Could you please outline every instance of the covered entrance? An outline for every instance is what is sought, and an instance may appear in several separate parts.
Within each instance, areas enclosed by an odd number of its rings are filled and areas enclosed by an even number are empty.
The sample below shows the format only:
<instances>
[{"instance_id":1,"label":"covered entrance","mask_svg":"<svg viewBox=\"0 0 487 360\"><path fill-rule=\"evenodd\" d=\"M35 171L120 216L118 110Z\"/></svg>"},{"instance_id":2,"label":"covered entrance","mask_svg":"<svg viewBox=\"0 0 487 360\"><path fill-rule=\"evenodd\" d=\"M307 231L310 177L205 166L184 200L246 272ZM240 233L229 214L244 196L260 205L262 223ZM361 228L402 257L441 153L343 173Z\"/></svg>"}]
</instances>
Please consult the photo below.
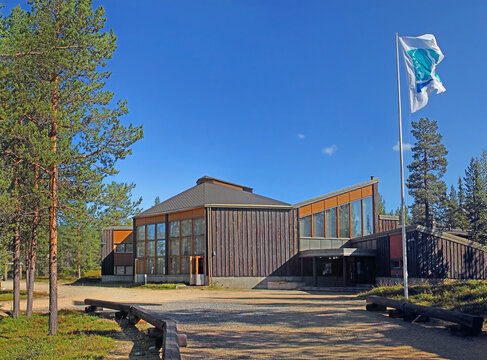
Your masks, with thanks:
<instances>
[{"instance_id":1,"label":"covered entrance","mask_svg":"<svg viewBox=\"0 0 487 360\"><path fill-rule=\"evenodd\" d=\"M345 248L337 249L307 250L300 253L300 257L302 262L302 277L312 277L312 286L353 286L359 284L371 284L375 282L375 250L371 249Z\"/></svg>"}]
</instances>

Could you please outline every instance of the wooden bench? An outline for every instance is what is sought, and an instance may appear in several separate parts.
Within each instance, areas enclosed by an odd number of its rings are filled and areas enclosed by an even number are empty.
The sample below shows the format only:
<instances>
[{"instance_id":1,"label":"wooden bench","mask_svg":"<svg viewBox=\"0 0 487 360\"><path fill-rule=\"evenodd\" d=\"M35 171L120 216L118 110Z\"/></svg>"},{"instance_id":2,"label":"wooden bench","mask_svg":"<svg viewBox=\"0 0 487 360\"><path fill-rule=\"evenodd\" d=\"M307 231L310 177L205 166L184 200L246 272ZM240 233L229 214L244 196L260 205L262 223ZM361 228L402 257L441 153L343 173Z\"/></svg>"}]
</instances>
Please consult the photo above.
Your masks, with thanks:
<instances>
[{"instance_id":1,"label":"wooden bench","mask_svg":"<svg viewBox=\"0 0 487 360\"><path fill-rule=\"evenodd\" d=\"M153 329L149 329L149 336L156 338L156 346L163 349L163 358L166 360L180 360L180 346L183 347L187 346L187 338L185 334L178 334L176 321L156 313L145 310L138 306L122 303L92 299L84 299L85 305L89 305L85 309L86 313L107 308L119 311L114 315L118 319L127 318L130 323L134 325L142 319L156 327Z\"/></svg>"},{"instance_id":2,"label":"wooden bench","mask_svg":"<svg viewBox=\"0 0 487 360\"><path fill-rule=\"evenodd\" d=\"M385 311L388 307L396 309L389 311L389 317L402 317L406 321L416 321L420 322L424 321L428 321L430 317L458 324L461 327L451 327L451 332L466 335L480 335L482 331L483 321L483 317L460 312L447 310L431 307L413 304L408 302L395 300L373 295L366 297L366 309L369 311Z\"/></svg>"}]
</instances>

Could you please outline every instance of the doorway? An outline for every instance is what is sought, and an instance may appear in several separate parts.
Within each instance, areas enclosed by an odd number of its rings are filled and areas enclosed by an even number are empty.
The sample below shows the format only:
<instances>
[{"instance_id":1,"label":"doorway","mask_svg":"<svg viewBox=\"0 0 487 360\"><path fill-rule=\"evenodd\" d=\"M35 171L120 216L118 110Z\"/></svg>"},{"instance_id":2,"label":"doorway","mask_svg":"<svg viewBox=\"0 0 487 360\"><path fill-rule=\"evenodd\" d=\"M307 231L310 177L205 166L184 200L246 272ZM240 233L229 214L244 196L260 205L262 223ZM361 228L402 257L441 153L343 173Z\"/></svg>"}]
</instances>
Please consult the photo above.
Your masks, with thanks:
<instances>
[{"instance_id":1,"label":"doorway","mask_svg":"<svg viewBox=\"0 0 487 360\"><path fill-rule=\"evenodd\" d=\"M190 256L190 285L195 285L200 286L204 285L204 273L205 265L204 256Z\"/></svg>"}]
</instances>

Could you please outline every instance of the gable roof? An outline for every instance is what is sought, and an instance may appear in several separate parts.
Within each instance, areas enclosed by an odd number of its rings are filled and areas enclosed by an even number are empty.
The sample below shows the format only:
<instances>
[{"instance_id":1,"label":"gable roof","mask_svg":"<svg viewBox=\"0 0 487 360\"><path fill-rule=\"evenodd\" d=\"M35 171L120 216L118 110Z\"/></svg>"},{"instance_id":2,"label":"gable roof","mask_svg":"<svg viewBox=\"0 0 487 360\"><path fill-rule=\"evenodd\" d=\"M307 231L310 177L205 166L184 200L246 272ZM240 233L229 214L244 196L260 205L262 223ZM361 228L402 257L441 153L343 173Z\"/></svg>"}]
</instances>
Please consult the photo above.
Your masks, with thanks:
<instances>
[{"instance_id":1,"label":"gable roof","mask_svg":"<svg viewBox=\"0 0 487 360\"><path fill-rule=\"evenodd\" d=\"M291 205L283 202L259 195L243 190L229 187L221 184L209 182L199 182L199 184L168 199L139 214L135 218L164 214L173 212L201 207L232 207L247 208L252 207L291 208Z\"/></svg>"}]
</instances>

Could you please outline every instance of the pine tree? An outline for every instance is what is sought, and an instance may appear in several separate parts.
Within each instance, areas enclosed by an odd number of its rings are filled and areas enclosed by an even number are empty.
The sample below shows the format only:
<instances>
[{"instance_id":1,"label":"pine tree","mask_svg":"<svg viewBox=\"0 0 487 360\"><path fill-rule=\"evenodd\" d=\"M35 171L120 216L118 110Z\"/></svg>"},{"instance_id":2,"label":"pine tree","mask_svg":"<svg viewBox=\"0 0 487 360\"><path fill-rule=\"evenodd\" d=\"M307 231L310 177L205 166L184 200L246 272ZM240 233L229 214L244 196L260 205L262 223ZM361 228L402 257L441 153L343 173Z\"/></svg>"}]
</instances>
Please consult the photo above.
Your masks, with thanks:
<instances>
[{"instance_id":1,"label":"pine tree","mask_svg":"<svg viewBox=\"0 0 487 360\"><path fill-rule=\"evenodd\" d=\"M487 242L487 203L486 194L484 186L484 182L482 176L482 169L480 161L476 158L472 158L469 165L466 170L464 179L465 185L465 205L471 238L474 241L486 244Z\"/></svg>"},{"instance_id":2,"label":"pine tree","mask_svg":"<svg viewBox=\"0 0 487 360\"><path fill-rule=\"evenodd\" d=\"M466 230L469 228L469 223L467 219L465 203L465 194L461 176L460 178L459 176L458 183L458 211L459 209L458 216L458 225L457 225L459 229Z\"/></svg>"},{"instance_id":3,"label":"pine tree","mask_svg":"<svg viewBox=\"0 0 487 360\"><path fill-rule=\"evenodd\" d=\"M159 204L161 201L160 202L160 197L158 196L156 196L154 202L154 206ZM380 199L379 201L379 214L380 212L380 203L381 205L380 201ZM381 200L382 198L380 194L379 194L379 200L380 198Z\"/></svg>"},{"instance_id":4,"label":"pine tree","mask_svg":"<svg viewBox=\"0 0 487 360\"><path fill-rule=\"evenodd\" d=\"M449 195L446 201L445 208L444 224L446 228L455 229L460 227L460 221L459 217L460 215L460 210L458 201L457 192L452 184Z\"/></svg>"},{"instance_id":5,"label":"pine tree","mask_svg":"<svg viewBox=\"0 0 487 360\"><path fill-rule=\"evenodd\" d=\"M2 27L2 40L0 48L4 60L0 69L7 68L11 74L16 73L21 75L20 82L21 94L28 95L16 110L29 120L16 133L25 134L29 141L30 148L16 154L22 161L39 169L48 181L49 209L49 335L57 332L57 254L58 218L69 205L70 200L102 191L101 183L105 177L116 173L114 166L116 161L130 154L130 146L142 136L142 128L122 125L119 118L127 113L126 101L120 101L115 105L111 104L114 94L104 89L105 81L111 73L101 71L116 50L116 38L112 31L103 33L105 20L103 7L99 7L93 12L91 0L33 0L30 13L11 13Z\"/></svg>"},{"instance_id":6,"label":"pine tree","mask_svg":"<svg viewBox=\"0 0 487 360\"><path fill-rule=\"evenodd\" d=\"M428 227L432 227L434 223L440 220L442 200L445 196L446 192L446 185L441 179L446 172L447 162L446 156L448 152L443 144L441 143L442 135L438 133L438 126L436 121L422 118L417 122L412 121L412 133L416 140L412 150L413 161L408 167L410 174L407 180L407 186L409 190L409 194L414 198L414 202L412 206L413 223L420 224Z\"/></svg>"}]
</instances>

